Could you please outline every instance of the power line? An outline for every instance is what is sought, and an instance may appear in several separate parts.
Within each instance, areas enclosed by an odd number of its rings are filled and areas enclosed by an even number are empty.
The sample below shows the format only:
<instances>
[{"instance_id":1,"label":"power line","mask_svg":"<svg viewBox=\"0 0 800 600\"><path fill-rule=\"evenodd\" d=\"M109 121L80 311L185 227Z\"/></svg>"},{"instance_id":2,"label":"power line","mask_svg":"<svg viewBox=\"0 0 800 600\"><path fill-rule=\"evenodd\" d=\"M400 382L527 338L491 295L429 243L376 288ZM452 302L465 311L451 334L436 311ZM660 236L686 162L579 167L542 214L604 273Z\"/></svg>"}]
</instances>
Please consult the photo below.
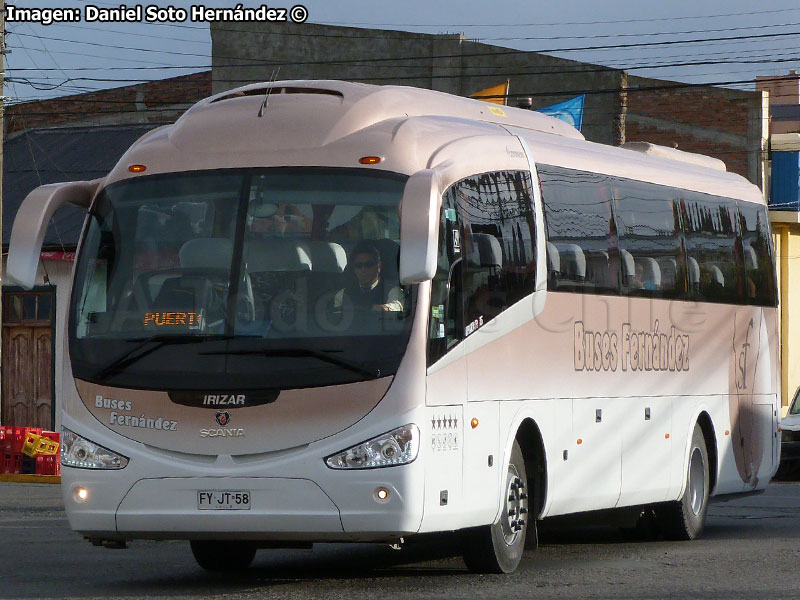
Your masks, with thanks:
<instances>
[{"instance_id":1,"label":"power line","mask_svg":"<svg viewBox=\"0 0 800 600\"><path fill-rule=\"evenodd\" d=\"M542 54L558 52L573 52L593 50L611 50L665 46L672 45L685 45L715 42L730 42L746 40L785 38L800 35L800 31L710 38L698 38L686 40L668 40L653 42L643 42L624 44L616 44L559 48L535 49L529 50L509 49L499 52L482 52L435 55L421 55L402 57L360 58L351 60L339 59L320 61L294 61L288 62L274 61L274 64L309 65L340 64L351 62L362 62L373 63L391 61L402 61L425 60L452 58L472 58L484 56L497 56L532 52ZM197 56L207 57L206 54L193 53L124 46L79 40L75 40L46 36L35 36L18 32L12 32L18 36L39 37L40 39L108 48L165 54L176 56ZM226 56L222 55L217 58L245 61L257 61L262 59L237 56ZM347 36L355 39L359 36ZM313 37L312 34L303 37Z\"/></svg>"},{"instance_id":2,"label":"power line","mask_svg":"<svg viewBox=\"0 0 800 600\"><path fill-rule=\"evenodd\" d=\"M782 58L772 58L768 60L763 60L755 58L736 58L732 60L721 60L697 61L656 65L648 64L627 67L626 70L638 70L660 68L667 68L721 64L778 64L800 61L800 53ZM530 76L535 75L548 76L594 72L612 72L619 69L612 67L597 67L590 64L585 67L564 68L559 66L552 69L540 70L542 66L536 66L531 70L513 71L507 70L500 72L505 76ZM459 72L452 74L435 74L425 73L401 76L397 75L358 77L352 79L363 81L385 81L458 79L464 77L464 73ZM164 79L83 77L69 77L64 81L73 82L124 83L161 81ZM217 80L226 83L253 83L251 78L237 79ZM468 77L496 76L498 73L467 73ZM692 83L686 85L728 85L728 82L705 82L703 83ZM16 82L33 81L33 79L13 77ZM733 83L747 83L752 84L753 80L737 81ZM273 62L264 62L261 66L272 66ZM664 82L669 87L675 86L675 82ZM576 93L593 93L592 91L580 90Z\"/></svg>"},{"instance_id":3,"label":"power line","mask_svg":"<svg viewBox=\"0 0 800 600\"><path fill-rule=\"evenodd\" d=\"M798 11L800 8L793 8L789 9L779 9L763 11L754 11L735 13L673 17L636 19L558 22L518 23L450 23L446 24L416 23L379 23L357 22L341 22L331 21L327 23L333 25L384 26L413 27L530 27L576 25L594 25L623 24L647 22L647 23L656 22L720 18L742 16L750 16L768 14L773 14ZM89 0L78 0L85 2Z\"/></svg>"},{"instance_id":4,"label":"power line","mask_svg":"<svg viewBox=\"0 0 800 600\"><path fill-rule=\"evenodd\" d=\"M491 37L480 36L479 41L543 40L570 40L635 37L646 37L672 35L684 35L704 33L715 33L750 30L758 30L798 26L800 23L794 22L721 28L688 30L682 31L669 31L595 34L596 35L540 36ZM370 34L358 35L351 33L323 33L271 30L261 32L250 29L233 28L228 26L218 26L219 30L232 33L242 33L266 35L291 36L307 38L321 37L326 38L371 39L386 39L386 31L377 34ZM184 41L190 43L197 43L208 44L210 41L184 38L175 38L169 34L162 36L119 30L103 29L103 33L111 33L164 40ZM71 28L97 31L96 27L83 26L72 23L59 23L59 27ZM411 33L417 35L425 35L434 36L438 34L396 31L400 35ZM202 27L197 29L207 30Z\"/></svg>"},{"instance_id":5,"label":"power line","mask_svg":"<svg viewBox=\"0 0 800 600\"><path fill-rule=\"evenodd\" d=\"M742 62L742 59L749 58L748 63L769 63L769 57L786 57L787 53L775 54L776 50L788 50L784 45L779 48L744 50L745 55L731 56L729 52L713 52L702 54L681 54L654 58L658 60L666 60L672 58L692 57L696 60L685 62L653 63L640 62L642 59L631 59L639 62L618 62L612 65L599 66L586 63L587 67L583 68L558 66L536 65L538 69L551 69L547 71L527 71L521 74L543 74L587 72L598 72L623 69L630 70L655 69L660 68L693 66L709 64L733 64ZM118 66L86 67L73 67L66 69L72 72L94 71L153 70L194 69L211 69L212 64L192 65L167 65L151 61L116 59L126 62L136 62L147 63L155 66L122 67ZM482 76L503 75L509 73L507 65L461 65L452 68L467 72L468 76ZM43 72L63 69L41 68L22 68L14 69L15 72L26 71L39 71ZM99 55L63 51L59 53L98 58L107 58ZM727 55L727 60L710 61L704 57ZM410 69L409 65L385 65L383 68ZM366 65L363 62L337 66L358 68ZM230 63L214 65L218 68L242 66ZM273 62L265 60L259 66L271 66ZM769 52L769 54L746 56L756 52ZM419 69L430 69L429 65L418 65ZM42 51L42 50L22 48L27 51ZM759 61L752 60L759 57L767 59ZM468 72L480 68L483 72ZM490 72L489 69L497 71L497 73Z\"/></svg>"}]
</instances>

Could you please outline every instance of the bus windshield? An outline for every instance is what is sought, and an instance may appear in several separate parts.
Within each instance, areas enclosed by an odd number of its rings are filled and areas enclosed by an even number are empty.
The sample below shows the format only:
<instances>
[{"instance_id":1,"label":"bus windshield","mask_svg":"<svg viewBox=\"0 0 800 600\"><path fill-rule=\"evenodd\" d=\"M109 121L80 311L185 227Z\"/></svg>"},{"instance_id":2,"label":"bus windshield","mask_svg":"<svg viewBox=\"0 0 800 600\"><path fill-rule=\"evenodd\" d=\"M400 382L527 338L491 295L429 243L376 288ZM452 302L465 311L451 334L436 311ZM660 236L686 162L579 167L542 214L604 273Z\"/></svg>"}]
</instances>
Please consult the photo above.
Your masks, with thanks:
<instances>
[{"instance_id":1,"label":"bus windshield","mask_svg":"<svg viewBox=\"0 0 800 600\"><path fill-rule=\"evenodd\" d=\"M385 172L314 168L273 168L183 172L137 178L111 185L100 194L91 211L78 258L70 314L70 352L75 378L104 384L153 389L283 389L344 383L394 374L408 341L416 289L398 284L399 208L406 177Z\"/></svg>"}]
</instances>

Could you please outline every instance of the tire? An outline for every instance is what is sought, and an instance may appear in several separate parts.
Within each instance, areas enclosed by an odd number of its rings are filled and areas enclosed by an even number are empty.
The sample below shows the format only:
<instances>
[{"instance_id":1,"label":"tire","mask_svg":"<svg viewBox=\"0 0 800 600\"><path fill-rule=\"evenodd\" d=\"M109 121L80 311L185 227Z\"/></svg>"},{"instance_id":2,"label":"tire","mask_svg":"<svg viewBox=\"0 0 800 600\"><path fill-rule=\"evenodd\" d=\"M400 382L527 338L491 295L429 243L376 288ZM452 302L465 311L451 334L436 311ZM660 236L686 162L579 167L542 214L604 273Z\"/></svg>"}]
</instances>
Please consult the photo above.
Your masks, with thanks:
<instances>
[{"instance_id":1,"label":"tire","mask_svg":"<svg viewBox=\"0 0 800 600\"><path fill-rule=\"evenodd\" d=\"M493 524L464 530L462 540L464 546L463 557L469 570L478 573L511 573L517 568L522 558L529 526L529 497L524 459L519 444L515 441L513 446L502 492L502 509L498 520ZM534 528L532 535L536 536Z\"/></svg>"},{"instance_id":2,"label":"tire","mask_svg":"<svg viewBox=\"0 0 800 600\"><path fill-rule=\"evenodd\" d=\"M256 551L256 547L253 543L234 541L220 541L192 540L190 544L193 555L198 565L207 570L218 572L243 570L248 568L254 559Z\"/></svg>"},{"instance_id":3,"label":"tire","mask_svg":"<svg viewBox=\"0 0 800 600\"><path fill-rule=\"evenodd\" d=\"M699 424L696 424L693 432L686 478L686 488L680 500L663 505L656 509L656 515L661 529L666 539L675 540L692 540L701 536L703 532L709 503L709 486L710 482L708 454L705 439Z\"/></svg>"}]
</instances>

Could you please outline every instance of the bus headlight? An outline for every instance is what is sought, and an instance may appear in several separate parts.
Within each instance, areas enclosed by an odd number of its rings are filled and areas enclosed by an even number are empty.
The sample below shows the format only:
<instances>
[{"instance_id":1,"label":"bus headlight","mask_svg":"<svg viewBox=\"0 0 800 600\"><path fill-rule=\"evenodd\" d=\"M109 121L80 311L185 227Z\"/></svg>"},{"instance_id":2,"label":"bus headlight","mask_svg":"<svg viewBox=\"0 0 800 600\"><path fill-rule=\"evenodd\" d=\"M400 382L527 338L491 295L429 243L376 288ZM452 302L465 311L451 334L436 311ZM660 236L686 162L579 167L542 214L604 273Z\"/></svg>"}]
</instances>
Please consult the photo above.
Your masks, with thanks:
<instances>
[{"instance_id":1,"label":"bus headlight","mask_svg":"<svg viewBox=\"0 0 800 600\"><path fill-rule=\"evenodd\" d=\"M396 466L410 463L414 461L418 455L420 434L417 426L413 424L408 424L325 458L326 465L333 469L365 469Z\"/></svg>"},{"instance_id":2,"label":"bus headlight","mask_svg":"<svg viewBox=\"0 0 800 600\"><path fill-rule=\"evenodd\" d=\"M129 459L82 437L67 429L62 428L61 437L61 464L65 466L90 469L121 469L128 465Z\"/></svg>"}]
</instances>

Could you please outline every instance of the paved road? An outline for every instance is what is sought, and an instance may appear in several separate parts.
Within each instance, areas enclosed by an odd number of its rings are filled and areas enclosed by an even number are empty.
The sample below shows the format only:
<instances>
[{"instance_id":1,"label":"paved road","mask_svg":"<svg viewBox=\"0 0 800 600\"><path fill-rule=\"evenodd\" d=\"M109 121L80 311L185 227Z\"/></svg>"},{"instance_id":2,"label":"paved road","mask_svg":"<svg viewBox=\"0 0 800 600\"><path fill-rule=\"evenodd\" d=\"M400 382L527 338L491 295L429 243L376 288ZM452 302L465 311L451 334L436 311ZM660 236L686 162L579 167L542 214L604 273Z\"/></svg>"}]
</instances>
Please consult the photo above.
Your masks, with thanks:
<instances>
[{"instance_id":1,"label":"paved road","mask_svg":"<svg viewBox=\"0 0 800 600\"><path fill-rule=\"evenodd\" d=\"M223 598L230 599L273 598L380 598L405 599L440 598L450 600L465 598L655 598L800 598L800 483L773 483L765 495L712 505L705 538L695 542L629 542L615 528L572 526L555 530L551 526L542 533L540 550L528 553L519 570L513 576L484 576L468 574L453 543L439 542L409 547L399 552L380 545L316 545L312 551L260 551L251 570L241 575L209 575L196 566L185 542L136 542L126 550L95 549L69 530L61 505L57 486L0 483L0 599L13 598Z\"/></svg>"}]
</instances>

